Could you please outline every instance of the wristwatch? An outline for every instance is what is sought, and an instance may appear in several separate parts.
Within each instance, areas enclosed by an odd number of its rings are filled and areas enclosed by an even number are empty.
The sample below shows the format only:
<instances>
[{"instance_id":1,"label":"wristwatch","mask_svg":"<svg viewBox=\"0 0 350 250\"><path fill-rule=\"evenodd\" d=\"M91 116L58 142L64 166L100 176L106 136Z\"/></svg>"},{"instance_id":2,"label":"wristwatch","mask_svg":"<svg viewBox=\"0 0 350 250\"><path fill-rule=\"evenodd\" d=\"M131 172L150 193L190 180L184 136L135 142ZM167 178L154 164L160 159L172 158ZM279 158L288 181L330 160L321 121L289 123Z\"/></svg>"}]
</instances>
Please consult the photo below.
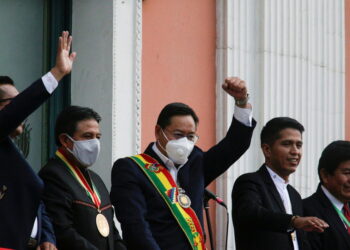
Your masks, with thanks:
<instances>
[{"instance_id":1,"label":"wristwatch","mask_svg":"<svg viewBox=\"0 0 350 250\"><path fill-rule=\"evenodd\" d=\"M235 99L235 104L238 106L244 106L248 103L249 97L249 95L248 92L246 98L238 100Z\"/></svg>"},{"instance_id":2,"label":"wristwatch","mask_svg":"<svg viewBox=\"0 0 350 250\"><path fill-rule=\"evenodd\" d=\"M294 216L292 217L288 228L287 229L287 233L291 233L295 231L295 229L293 225L294 220L300 216L295 215L297 216Z\"/></svg>"}]
</instances>

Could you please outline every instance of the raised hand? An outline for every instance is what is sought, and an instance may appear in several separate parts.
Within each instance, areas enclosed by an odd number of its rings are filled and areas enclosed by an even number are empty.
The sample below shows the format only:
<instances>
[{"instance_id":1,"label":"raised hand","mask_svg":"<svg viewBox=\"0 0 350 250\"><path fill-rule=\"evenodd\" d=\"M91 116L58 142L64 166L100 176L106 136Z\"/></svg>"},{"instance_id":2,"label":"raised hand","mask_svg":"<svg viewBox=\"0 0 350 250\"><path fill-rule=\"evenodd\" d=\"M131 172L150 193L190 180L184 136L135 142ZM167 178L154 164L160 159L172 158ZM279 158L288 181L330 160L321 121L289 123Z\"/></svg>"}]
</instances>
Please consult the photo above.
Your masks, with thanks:
<instances>
[{"instance_id":1,"label":"raised hand","mask_svg":"<svg viewBox=\"0 0 350 250\"><path fill-rule=\"evenodd\" d=\"M249 108L252 106L246 101L248 101L248 97L246 85L245 81L244 81L237 77L229 77L225 79L225 81L222 86L223 89L236 100L236 105L237 105L243 108Z\"/></svg>"},{"instance_id":2,"label":"raised hand","mask_svg":"<svg viewBox=\"0 0 350 250\"><path fill-rule=\"evenodd\" d=\"M58 81L59 81L66 75L70 73L72 69L73 63L76 57L76 53L74 52L70 53L70 51L72 40L72 36L69 36L69 32L67 31L63 31L61 36L59 37L57 53L56 58L56 64L51 70L51 72L56 79Z\"/></svg>"}]
</instances>

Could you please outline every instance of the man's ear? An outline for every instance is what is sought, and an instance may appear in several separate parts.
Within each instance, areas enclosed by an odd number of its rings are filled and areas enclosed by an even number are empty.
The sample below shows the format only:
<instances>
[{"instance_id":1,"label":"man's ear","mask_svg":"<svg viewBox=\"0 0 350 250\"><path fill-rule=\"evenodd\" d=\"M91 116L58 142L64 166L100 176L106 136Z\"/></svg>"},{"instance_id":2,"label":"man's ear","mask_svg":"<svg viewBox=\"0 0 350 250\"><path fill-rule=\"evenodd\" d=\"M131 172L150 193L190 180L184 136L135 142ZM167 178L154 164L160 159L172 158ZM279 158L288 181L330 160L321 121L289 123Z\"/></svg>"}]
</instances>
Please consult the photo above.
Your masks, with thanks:
<instances>
[{"instance_id":1,"label":"man's ear","mask_svg":"<svg viewBox=\"0 0 350 250\"><path fill-rule=\"evenodd\" d=\"M160 134L162 133L161 128L158 124L155 126L155 137L157 141L160 139Z\"/></svg>"},{"instance_id":2,"label":"man's ear","mask_svg":"<svg viewBox=\"0 0 350 250\"><path fill-rule=\"evenodd\" d=\"M326 170L322 168L321 170L320 168L320 175L321 179L324 184L328 184L328 180L329 174Z\"/></svg>"},{"instance_id":3,"label":"man's ear","mask_svg":"<svg viewBox=\"0 0 350 250\"><path fill-rule=\"evenodd\" d=\"M265 143L261 145L262 150L265 157L265 158L269 159L267 158L270 158L271 154L271 147L267 144Z\"/></svg>"},{"instance_id":4,"label":"man's ear","mask_svg":"<svg viewBox=\"0 0 350 250\"><path fill-rule=\"evenodd\" d=\"M69 139L67 135L62 133L63 134L60 134L58 138L60 142L60 143L63 147L72 149L73 145L73 143L70 138Z\"/></svg>"}]
</instances>

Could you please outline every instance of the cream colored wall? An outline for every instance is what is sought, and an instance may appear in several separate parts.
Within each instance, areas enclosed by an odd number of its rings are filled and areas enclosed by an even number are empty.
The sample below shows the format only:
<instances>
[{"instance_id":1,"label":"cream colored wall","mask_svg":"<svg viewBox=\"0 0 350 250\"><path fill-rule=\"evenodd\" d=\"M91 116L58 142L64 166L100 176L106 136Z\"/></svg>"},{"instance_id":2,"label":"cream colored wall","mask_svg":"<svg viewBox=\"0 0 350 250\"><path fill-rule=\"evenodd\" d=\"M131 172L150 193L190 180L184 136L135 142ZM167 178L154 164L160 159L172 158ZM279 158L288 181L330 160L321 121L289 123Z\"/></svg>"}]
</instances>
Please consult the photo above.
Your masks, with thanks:
<instances>
[{"instance_id":1,"label":"cream colored wall","mask_svg":"<svg viewBox=\"0 0 350 250\"><path fill-rule=\"evenodd\" d=\"M350 140L350 45L350 0L344 0L345 2L345 15L344 13L345 19L345 79L346 83L345 102L345 135L347 140Z\"/></svg>"},{"instance_id":2,"label":"cream colored wall","mask_svg":"<svg viewBox=\"0 0 350 250\"><path fill-rule=\"evenodd\" d=\"M306 197L315 192L318 183L317 166L320 155L324 147L332 141L345 138L346 113L345 108L345 59L346 43L344 29L345 17L343 0L319 0L315 1L291 0L254 0L250 1L242 0L218 0L219 13L218 18L218 54L221 55L218 65L218 75L228 73L242 76L248 83L254 115L258 122L250 149L236 165L228 171L227 175L217 181L217 192L227 198L230 207L232 186L238 176L244 173L256 171L264 161L260 149L259 136L262 126L270 119L277 116L290 116L300 121L306 127L303 136L303 158L298 169L290 178L290 182L300 193L302 197ZM219 214L217 220L218 248L222 249L218 243L223 242L222 234L226 230ZM230 117L232 113L232 103L227 102L222 97L220 102L223 107L227 106L227 113L222 113L220 120L225 121L224 117ZM231 223L229 237L229 249L234 249L233 227Z\"/></svg>"}]
</instances>

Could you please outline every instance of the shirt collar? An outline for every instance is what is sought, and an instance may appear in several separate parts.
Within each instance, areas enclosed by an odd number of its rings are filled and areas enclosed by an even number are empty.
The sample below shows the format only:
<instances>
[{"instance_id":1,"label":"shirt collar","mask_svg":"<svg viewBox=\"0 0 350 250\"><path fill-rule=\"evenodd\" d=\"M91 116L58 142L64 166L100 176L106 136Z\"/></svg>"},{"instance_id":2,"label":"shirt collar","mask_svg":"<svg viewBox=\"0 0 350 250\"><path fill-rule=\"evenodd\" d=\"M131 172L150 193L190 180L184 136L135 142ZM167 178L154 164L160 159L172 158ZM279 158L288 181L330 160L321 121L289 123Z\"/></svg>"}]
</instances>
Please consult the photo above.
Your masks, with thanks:
<instances>
[{"instance_id":1,"label":"shirt collar","mask_svg":"<svg viewBox=\"0 0 350 250\"><path fill-rule=\"evenodd\" d=\"M272 179L276 186L277 186L281 187L286 188L289 183L290 182L286 181L276 173L269 167L266 165L265 165Z\"/></svg>"},{"instance_id":2,"label":"shirt collar","mask_svg":"<svg viewBox=\"0 0 350 250\"><path fill-rule=\"evenodd\" d=\"M326 196L334 206L336 206L341 212L343 207L344 206L343 202L340 201L328 191L328 189L322 185L321 186L322 190Z\"/></svg>"},{"instance_id":3,"label":"shirt collar","mask_svg":"<svg viewBox=\"0 0 350 250\"><path fill-rule=\"evenodd\" d=\"M174 163L159 150L156 144L156 141L154 144L153 142L152 149L157 155L165 165L168 169L175 168L175 167Z\"/></svg>"}]
</instances>

